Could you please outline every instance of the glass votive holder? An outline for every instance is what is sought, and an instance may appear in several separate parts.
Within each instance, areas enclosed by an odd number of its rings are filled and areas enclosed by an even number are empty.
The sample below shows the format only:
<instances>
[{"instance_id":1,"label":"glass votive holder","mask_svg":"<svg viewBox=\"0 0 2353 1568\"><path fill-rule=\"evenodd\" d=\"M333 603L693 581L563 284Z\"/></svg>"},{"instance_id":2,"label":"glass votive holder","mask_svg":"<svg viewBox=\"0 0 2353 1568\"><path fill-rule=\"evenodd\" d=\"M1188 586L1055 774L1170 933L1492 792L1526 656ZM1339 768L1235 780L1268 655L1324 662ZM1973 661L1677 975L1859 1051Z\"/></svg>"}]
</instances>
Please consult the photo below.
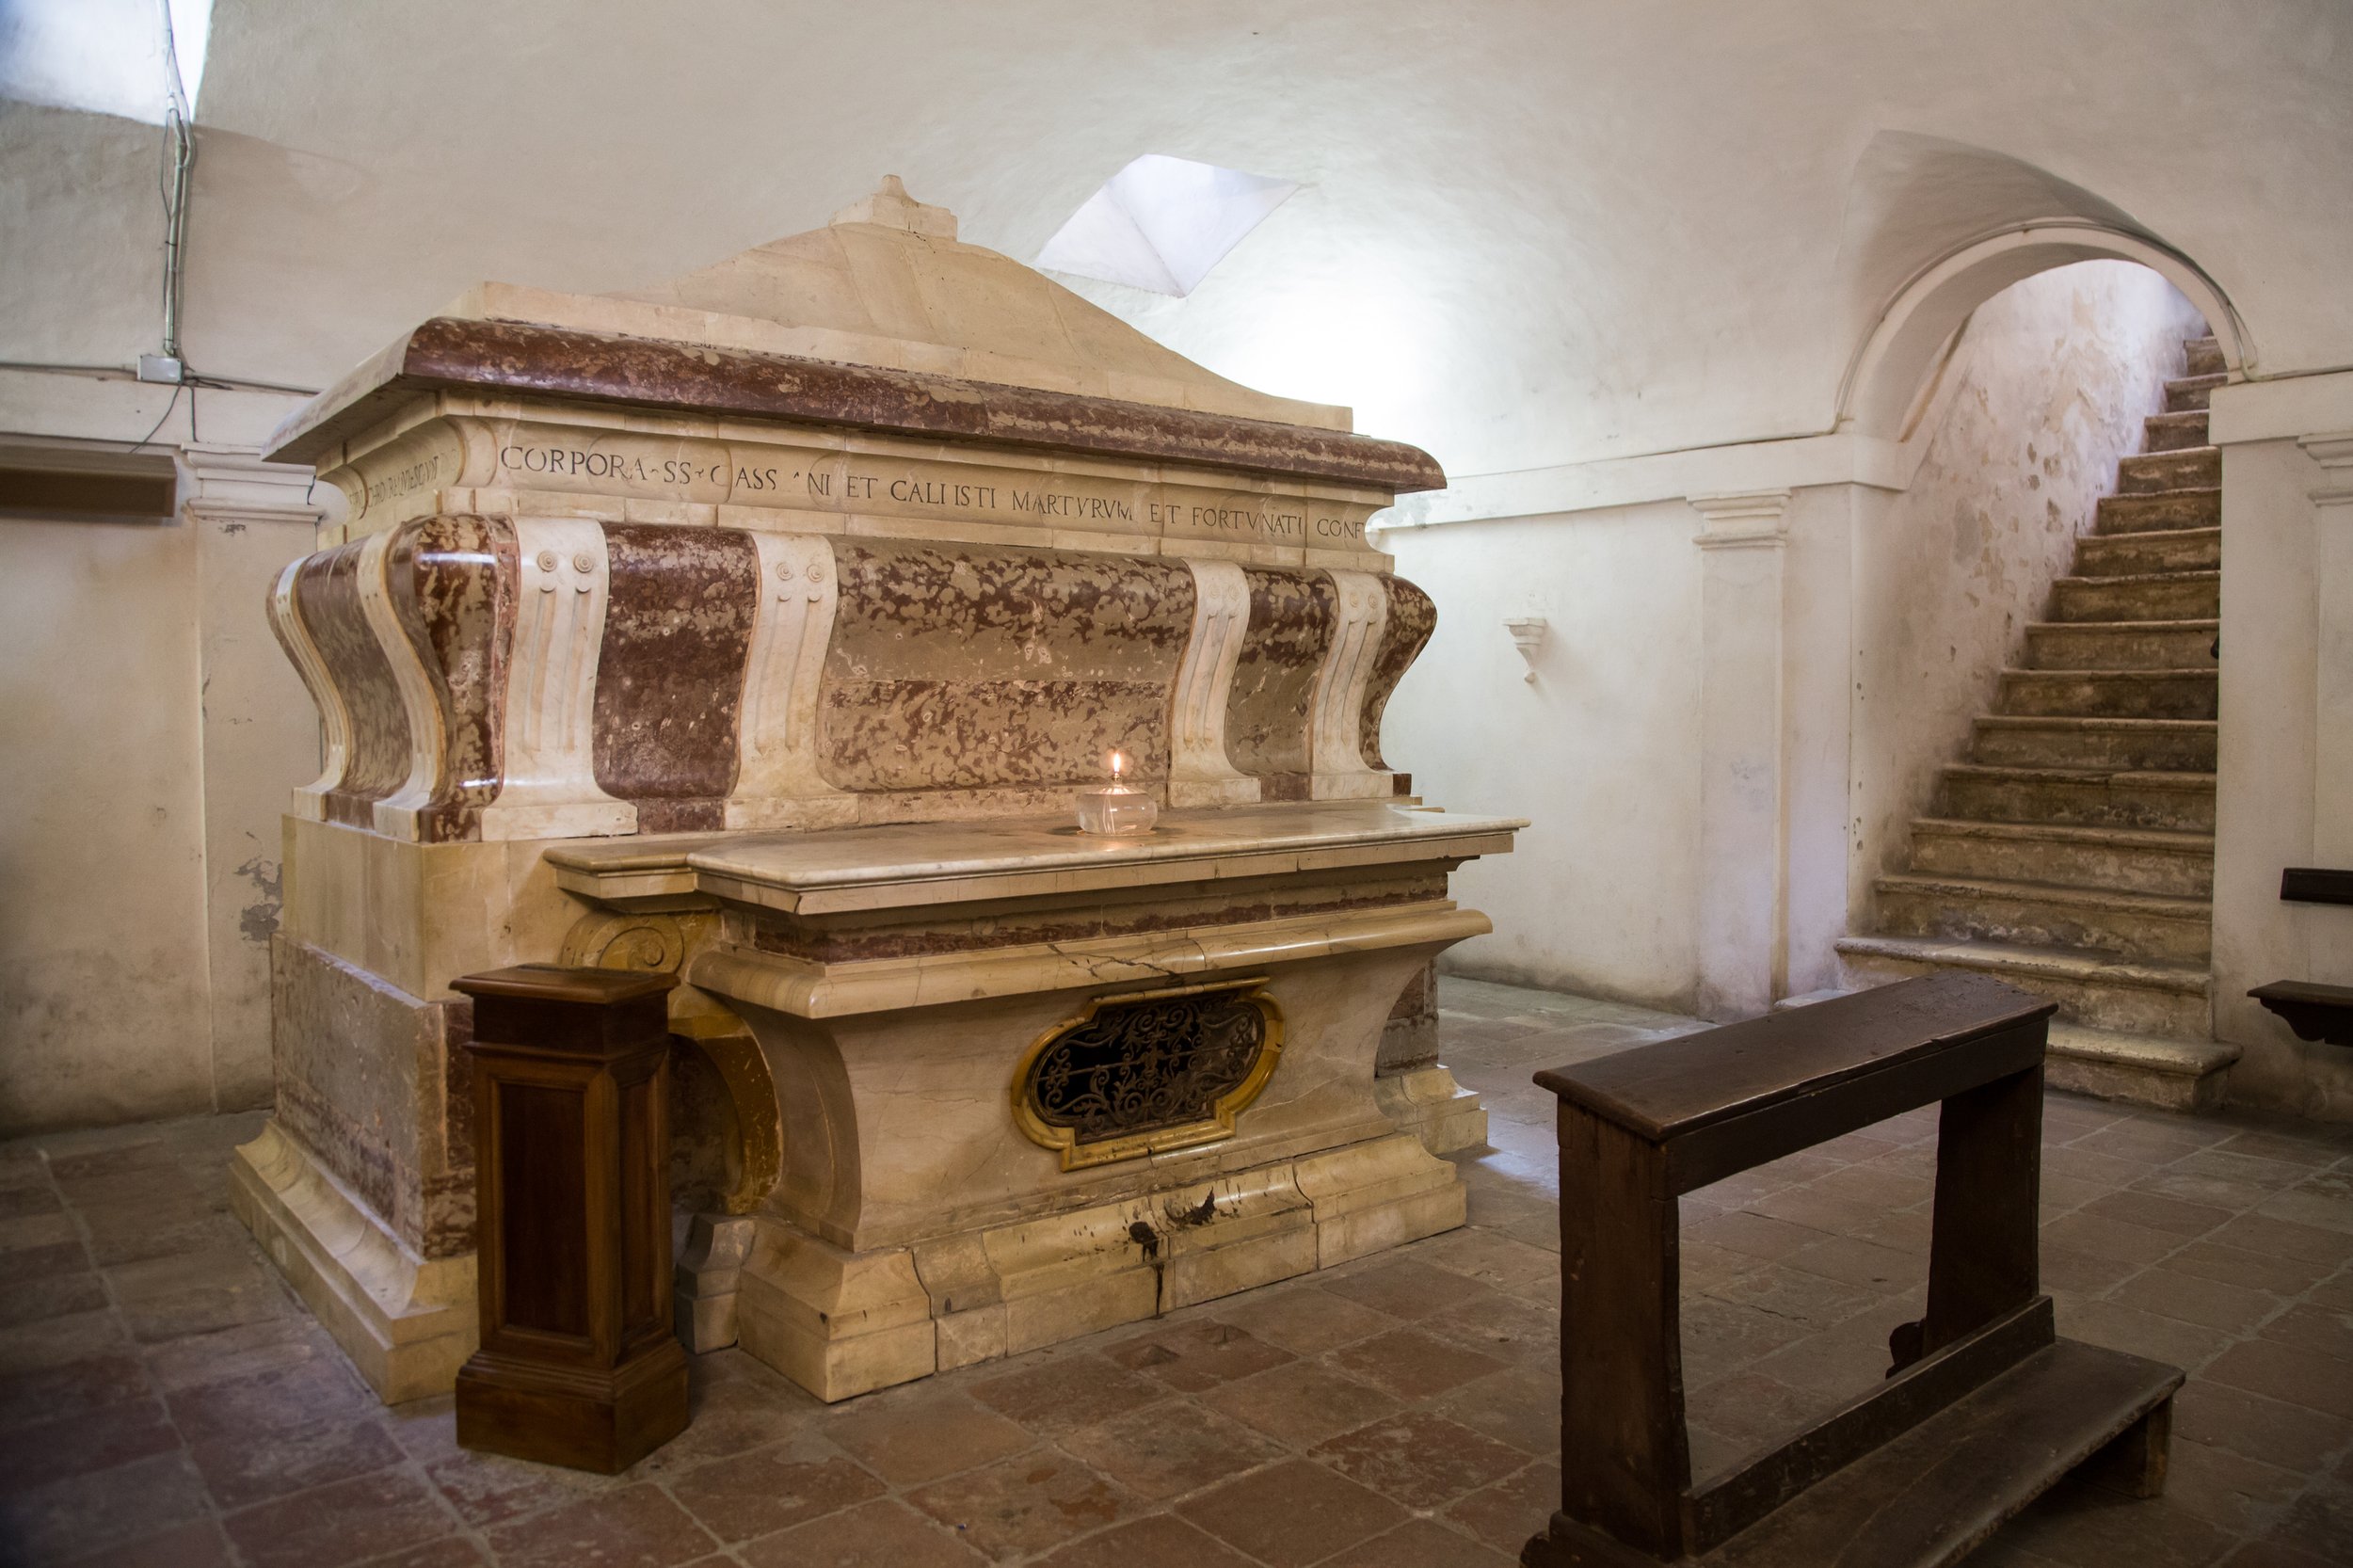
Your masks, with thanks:
<instances>
[{"instance_id":1,"label":"glass votive holder","mask_svg":"<svg viewBox=\"0 0 2353 1568\"><path fill-rule=\"evenodd\" d=\"M1158 802L1150 792L1118 784L1104 787L1080 790L1076 793L1078 824L1083 833L1103 836L1139 836L1152 832L1159 812Z\"/></svg>"}]
</instances>

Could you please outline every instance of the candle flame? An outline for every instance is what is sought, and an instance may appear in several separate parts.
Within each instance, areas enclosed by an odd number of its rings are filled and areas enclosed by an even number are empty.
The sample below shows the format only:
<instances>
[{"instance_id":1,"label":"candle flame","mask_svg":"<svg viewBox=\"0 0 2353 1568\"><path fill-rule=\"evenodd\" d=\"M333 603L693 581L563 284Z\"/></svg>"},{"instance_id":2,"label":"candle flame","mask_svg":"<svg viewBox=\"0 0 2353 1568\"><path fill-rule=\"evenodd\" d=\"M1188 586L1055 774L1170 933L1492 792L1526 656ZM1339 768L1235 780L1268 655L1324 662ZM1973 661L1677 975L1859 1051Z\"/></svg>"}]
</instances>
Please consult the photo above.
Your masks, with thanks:
<instances>
[{"instance_id":1,"label":"candle flame","mask_svg":"<svg viewBox=\"0 0 2353 1568\"><path fill-rule=\"evenodd\" d=\"M1115 750L1109 756L1112 778L1116 781L1122 776L1127 760L1123 752Z\"/></svg>"}]
</instances>

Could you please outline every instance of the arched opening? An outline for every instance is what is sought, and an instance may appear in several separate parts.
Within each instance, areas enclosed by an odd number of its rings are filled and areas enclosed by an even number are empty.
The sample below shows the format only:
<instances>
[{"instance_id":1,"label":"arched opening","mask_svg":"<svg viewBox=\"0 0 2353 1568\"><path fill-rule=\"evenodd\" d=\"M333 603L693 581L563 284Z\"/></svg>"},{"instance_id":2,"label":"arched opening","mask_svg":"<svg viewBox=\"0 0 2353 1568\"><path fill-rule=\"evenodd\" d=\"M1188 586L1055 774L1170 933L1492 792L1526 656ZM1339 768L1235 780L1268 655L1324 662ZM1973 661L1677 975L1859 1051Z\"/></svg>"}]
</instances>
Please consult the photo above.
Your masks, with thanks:
<instances>
[{"instance_id":1,"label":"arched opening","mask_svg":"<svg viewBox=\"0 0 2353 1568\"><path fill-rule=\"evenodd\" d=\"M2218 1088L2210 1015L2221 538L2220 461L2206 426L2214 388L2246 374L2253 349L2230 303L2201 270L2170 250L2107 227L2070 224L2026 227L1961 248L1906 283L1857 351L1842 398L1840 428L1904 443L1916 464L1855 540L1851 932L1839 950L1849 984L1955 968L1992 974L2057 1000L2048 1071L2057 1085L2107 1093L2138 1075L2192 1097Z\"/></svg>"},{"instance_id":2,"label":"arched opening","mask_svg":"<svg viewBox=\"0 0 2353 1568\"><path fill-rule=\"evenodd\" d=\"M1850 361L1840 390L1837 430L1887 439L1904 439L1919 414L1923 392L1961 328L1979 306L2025 278L2077 263L2101 259L2137 263L2163 277L2201 312L2217 343L2230 379L2241 379L2256 363L2253 344L2242 320L2218 286L2193 261L2152 240L2105 225L2069 221L2022 227L1973 242L1919 271L1897 292Z\"/></svg>"}]
</instances>

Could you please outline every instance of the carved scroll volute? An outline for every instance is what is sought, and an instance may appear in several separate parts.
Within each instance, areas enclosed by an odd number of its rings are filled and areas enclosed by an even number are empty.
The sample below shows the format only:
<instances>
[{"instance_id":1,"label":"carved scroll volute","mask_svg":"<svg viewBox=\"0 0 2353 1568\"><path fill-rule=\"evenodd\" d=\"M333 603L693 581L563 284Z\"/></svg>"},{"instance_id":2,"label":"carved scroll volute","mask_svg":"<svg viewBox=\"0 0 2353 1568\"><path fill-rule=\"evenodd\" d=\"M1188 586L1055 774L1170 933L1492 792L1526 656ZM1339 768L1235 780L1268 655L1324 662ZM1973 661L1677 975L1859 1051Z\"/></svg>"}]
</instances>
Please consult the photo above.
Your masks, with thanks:
<instances>
[{"instance_id":1,"label":"carved scroll volute","mask_svg":"<svg viewBox=\"0 0 2353 1568\"><path fill-rule=\"evenodd\" d=\"M750 1213L775 1186L782 1168L782 1118L776 1092L764 1056L742 1018L712 994L687 984L669 992L669 1025L673 1034L689 1041L708 1060L725 1088L731 1117L724 1134L730 1146L728 1161L729 1183L718 1205L726 1214ZM688 955L710 944L716 919L708 913L664 914L596 911L583 917L568 933L557 960L562 965L682 974Z\"/></svg>"},{"instance_id":2,"label":"carved scroll volute","mask_svg":"<svg viewBox=\"0 0 2353 1568\"><path fill-rule=\"evenodd\" d=\"M319 780L295 797L293 814L360 827L374 827L374 806L398 790L410 769L410 736L403 692L367 607L372 572L380 595L381 545L360 541L312 554L286 569L273 601L273 622L290 657L309 682L314 675L322 684L312 688L328 745L328 764Z\"/></svg>"},{"instance_id":3,"label":"carved scroll volute","mask_svg":"<svg viewBox=\"0 0 2353 1568\"><path fill-rule=\"evenodd\" d=\"M307 561L298 559L286 565L275 581L268 602L268 619L283 651L296 668L317 711L321 728L323 766L316 780L295 791L290 813L313 822L327 819L327 798L341 787L348 762L351 742L351 719L321 651L303 622L295 600L296 583Z\"/></svg>"},{"instance_id":4,"label":"carved scroll volute","mask_svg":"<svg viewBox=\"0 0 2353 1568\"><path fill-rule=\"evenodd\" d=\"M1388 771L1380 744L1382 724L1388 700L1434 632L1437 609L1429 596L1415 584L1388 574L1380 579L1386 600L1386 616L1373 670L1365 694L1361 720L1361 759L1366 768Z\"/></svg>"},{"instance_id":5,"label":"carved scroll volute","mask_svg":"<svg viewBox=\"0 0 2353 1568\"><path fill-rule=\"evenodd\" d=\"M1227 755L1225 734L1229 696L1249 619L1250 592L1241 566L1230 562L1187 559L1196 587L1194 617L1172 697L1170 726L1172 754L1168 798L1172 807L1203 806L1258 801L1259 782L1237 770Z\"/></svg>"},{"instance_id":6,"label":"carved scroll volute","mask_svg":"<svg viewBox=\"0 0 2353 1568\"><path fill-rule=\"evenodd\" d=\"M1311 720L1312 799L1381 798L1393 792L1388 774L1365 766L1362 724L1387 614L1388 600L1379 575L1335 568L1327 573L1336 588L1335 625L1316 683Z\"/></svg>"},{"instance_id":7,"label":"carved scroll volute","mask_svg":"<svg viewBox=\"0 0 2353 1568\"><path fill-rule=\"evenodd\" d=\"M595 520L577 519L518 519L513 525L520 558L512 655L504 677L503 744L504 781L495 800L480 811L479 836L488 840L634 833L636 808L609 795L596 781L594 767L594 696L611 579L602 527Z\"/></svg>"},{"instance_id":8,"label":"carved scroll volute","mask_svg":"<svg viewBox=\"0 0 2353 1568\"><path fill-rule=\"evenodd\" d=\"M417 699L410 709L411 771L401 791L376 807L377 827L389 835L431 842L475 838L481 810L500 793L502 771L502 700L513 637L518 561L514 529L503 520L443 515L392 530L385 555L386 597L411 675L403 691Z\"/></svg>"},{"instance_id":9,"label":"carved scroll volute","mask_svg":"<svg viewBox=\"0 0 2353 1568\"><path fill-rule=\"evenodd\" d=\"M824 536L755 534L760 588L737 728L738 774L724 817L728 828L777 828L851 820L855 798L825 782L819 770L818 716L821 680L838 605L838 570L831 544Z\"/></svg>"}]
</instances>

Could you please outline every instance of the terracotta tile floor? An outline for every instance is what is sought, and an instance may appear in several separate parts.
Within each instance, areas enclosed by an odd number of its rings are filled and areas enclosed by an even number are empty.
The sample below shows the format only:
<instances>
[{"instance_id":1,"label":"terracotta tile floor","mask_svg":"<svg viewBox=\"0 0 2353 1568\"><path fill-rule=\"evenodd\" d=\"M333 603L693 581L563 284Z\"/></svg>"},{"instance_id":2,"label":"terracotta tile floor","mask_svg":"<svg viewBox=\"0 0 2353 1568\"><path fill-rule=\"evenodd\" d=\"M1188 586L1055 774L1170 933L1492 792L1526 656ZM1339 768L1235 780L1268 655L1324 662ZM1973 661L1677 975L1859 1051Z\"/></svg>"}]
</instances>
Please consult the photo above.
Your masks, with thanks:
<instances>
[{"instance_id":1,"label":"terracotta tile floor","mask_svg":"<svg viewBox=\"0 0 2353 1568\"><path fill-rule=\"evenodd\" d=\"M208 1118L0 1144L0 1560L50 1564L455 1565L936 1565L1026 1562L1112 1568L1501 1568L1557 1499L1557 1276L1550 1105L1530 1072L1694 1027L1675 1017L1545 993L1452 981L1444 985L1446 1055L1491 1108L1494 1149L1459 1160L1472 1192L1470 1227L1341 1271L826 1409L735 1351L699 1359L690 1432L624 1477L597 1479L457 1451L447 1400L380 1408L224 1209L222 1161L258 1116ZM1978 1563L2306 1568L2353 1558L2353 1128L2137 1113L2055 1094L2048 1102L2044 1268L2066 1333L2184 1364L2170 1493L2145 1504L2064 1488L2002 1532ZM1914 1113L1694 1195L1685 1214L1686 1361L1702 1472L1879 1378L1887 1327L1918 1312L1933 1121Z\"/></svg>"}]
</instances>

